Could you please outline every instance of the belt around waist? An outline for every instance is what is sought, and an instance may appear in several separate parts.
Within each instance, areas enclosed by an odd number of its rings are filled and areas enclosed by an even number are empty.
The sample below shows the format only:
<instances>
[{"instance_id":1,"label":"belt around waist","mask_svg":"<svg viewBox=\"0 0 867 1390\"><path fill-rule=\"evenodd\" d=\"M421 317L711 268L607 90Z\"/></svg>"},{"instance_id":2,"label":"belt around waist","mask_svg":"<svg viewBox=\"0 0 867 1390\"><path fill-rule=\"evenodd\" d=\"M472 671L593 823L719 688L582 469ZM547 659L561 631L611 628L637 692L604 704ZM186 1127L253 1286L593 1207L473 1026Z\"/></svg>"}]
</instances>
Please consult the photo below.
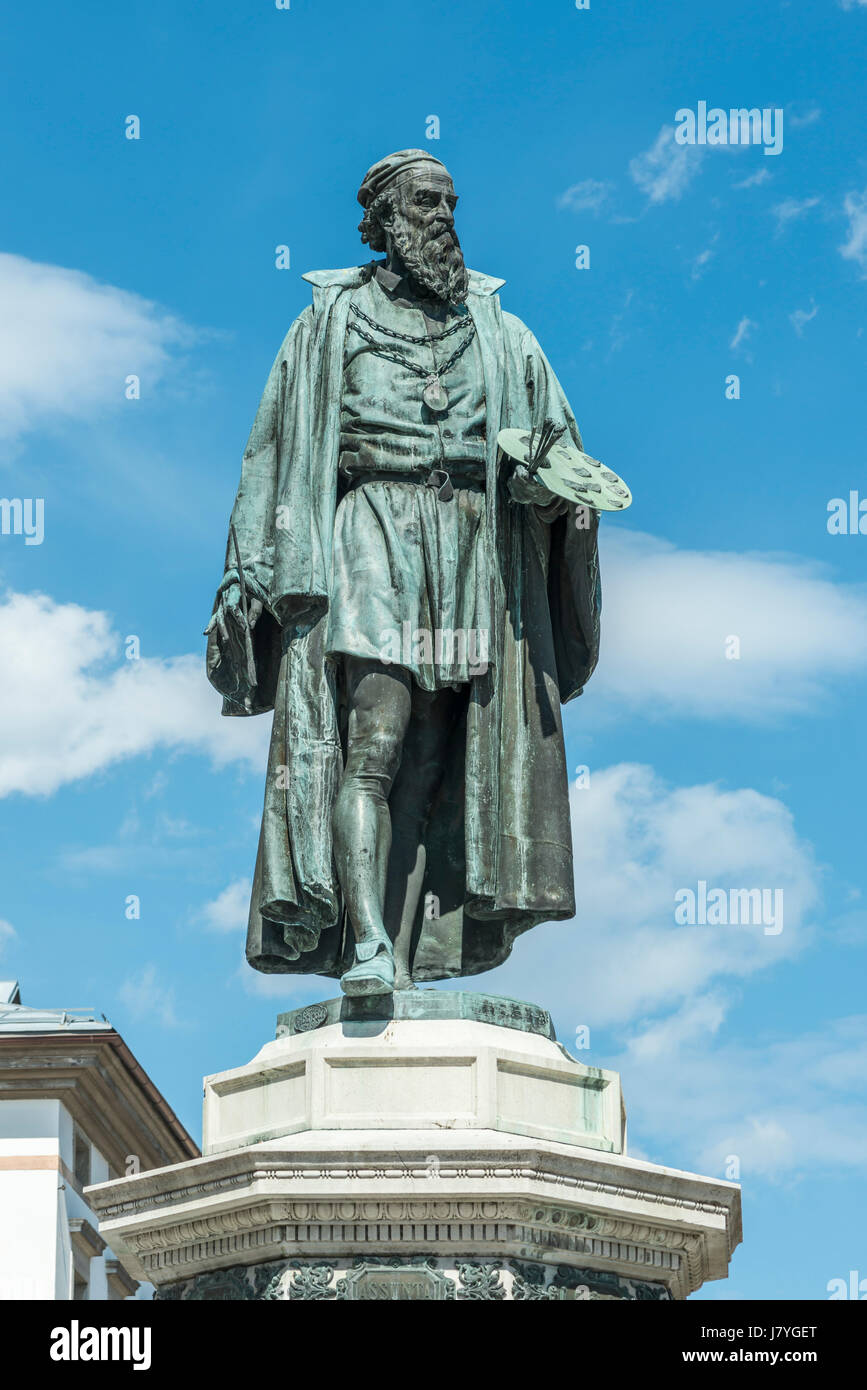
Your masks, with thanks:
<instances>
[{"instance_id":1,"label":"belt around waist","mask_svg":"<svg viewBox=\"0 0 867 1390\"><path fill-rule=\"evenodd\" d=\"M483 475L464 473L457 469L434 468L425 473L411 474L383 471L372 471L353 474L348 478L347 492L366 482L385 482L434 487L439 498L444 501L450 500L456 488L485 491L485 481Z\"/></svg>"}]
</instances>

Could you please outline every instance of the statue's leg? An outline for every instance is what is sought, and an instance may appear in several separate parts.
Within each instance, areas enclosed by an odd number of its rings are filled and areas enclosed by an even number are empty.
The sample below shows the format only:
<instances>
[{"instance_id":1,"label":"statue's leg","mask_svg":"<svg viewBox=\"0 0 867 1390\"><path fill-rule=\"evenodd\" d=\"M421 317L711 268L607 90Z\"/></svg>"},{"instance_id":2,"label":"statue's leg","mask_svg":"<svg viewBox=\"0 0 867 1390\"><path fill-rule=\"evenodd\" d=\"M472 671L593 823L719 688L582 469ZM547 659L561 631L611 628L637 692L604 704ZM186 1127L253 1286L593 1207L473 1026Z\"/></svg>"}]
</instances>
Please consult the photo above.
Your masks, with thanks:
<instances>
[{"instance_id":1,"label":"statue's leg","mask_svg":"<svg viewBox=\"0 0 867 1390\"><path fill-rule=\"evenodd\" d=\"M411 719L404 742L403 757L390 797L392 840L387 879L385 921L394 943L396 975L395 989L412 988L411 963L413 935L426 868L424 834L431 809L444 774L448 744L468 698L468 686L458 691L449 689L430 694L414 688Z\"/></svg>"},{"instance_id":2,"label":"statue's leg","mask_svg":"<svg viewBox=\"0 0 867 1390\"><path fill-rule=\"evenodd\" d=\"M411 709L410 676L402 669L348 656L344 658L348 712L346 765L332 816L334 861L346 908L356 939L356 964L341 978L342 989L351 994L390 992L394 981L393 949L383 916L387 870L392 836L388 798L399 767Z\"/></svg>"}]
</instances>

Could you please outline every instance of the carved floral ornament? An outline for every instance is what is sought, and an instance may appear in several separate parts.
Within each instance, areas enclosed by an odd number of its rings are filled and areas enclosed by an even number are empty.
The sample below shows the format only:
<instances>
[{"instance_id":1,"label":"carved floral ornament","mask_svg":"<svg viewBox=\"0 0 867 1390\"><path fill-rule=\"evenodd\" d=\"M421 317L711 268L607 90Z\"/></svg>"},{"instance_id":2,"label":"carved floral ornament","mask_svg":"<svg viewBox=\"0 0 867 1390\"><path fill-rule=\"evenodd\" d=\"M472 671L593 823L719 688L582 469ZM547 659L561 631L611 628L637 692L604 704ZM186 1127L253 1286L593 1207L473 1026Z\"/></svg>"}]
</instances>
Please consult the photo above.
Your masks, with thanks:
<instances>
[{"instance_id":1,"label":"carved floral ornament","mask_svg":"<svg viewBox=\"0 0 867 1390\"><path fill-rule=\"evenodd\" d=\"M604 1270L533 1264L526 1261L470 1258L450 1264L426 1255L376 1257L367 1255L352 1261L280 1261L252 1267L235 1266L164 1287L156 1295L160 1300L181 1301L229 1300L242 1301L383 1301L414 1300L502 1301L577 1300L668 1301L673 1296L663 1283L632 1279Z\"/></svg>"}]
</instances>

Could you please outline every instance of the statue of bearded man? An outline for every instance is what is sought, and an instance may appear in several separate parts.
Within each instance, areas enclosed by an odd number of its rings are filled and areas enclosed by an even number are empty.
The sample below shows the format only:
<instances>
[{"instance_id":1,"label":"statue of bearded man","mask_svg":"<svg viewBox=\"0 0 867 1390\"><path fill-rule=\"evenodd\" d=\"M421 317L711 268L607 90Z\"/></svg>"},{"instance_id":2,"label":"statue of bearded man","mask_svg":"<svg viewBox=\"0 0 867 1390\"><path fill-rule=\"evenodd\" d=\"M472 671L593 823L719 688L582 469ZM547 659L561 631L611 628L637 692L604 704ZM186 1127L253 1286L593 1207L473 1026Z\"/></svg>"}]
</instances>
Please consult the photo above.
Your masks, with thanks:
<instances>
[{"instance_id":1,"label":"statue of bearded man","mask_svg":"<svg viewBox=\"0 0 867 1390\"><path fill-rule=\"evenodd\" d=\"M207 670L229 716L274 712L262 827L250 911L246 956L262 972L312 972L339 977L348 995L384 994L425 981L474 974L502 963L518 935L535 924L574 916L573 867L561 704L579 695L597 660L600 605L595 514L567 504L498 452L498 431L557 423L580 449L579 428L556 378L530 330L499 306L500 280L466 269L453 220L457 197L445 166L423 150L402 150L374 164L360 185L361 237L382 258L352 269L308 272L314 300L291 327L273 365L246 449L222 578L209 625Z\"/></svg>"}]
</instances>

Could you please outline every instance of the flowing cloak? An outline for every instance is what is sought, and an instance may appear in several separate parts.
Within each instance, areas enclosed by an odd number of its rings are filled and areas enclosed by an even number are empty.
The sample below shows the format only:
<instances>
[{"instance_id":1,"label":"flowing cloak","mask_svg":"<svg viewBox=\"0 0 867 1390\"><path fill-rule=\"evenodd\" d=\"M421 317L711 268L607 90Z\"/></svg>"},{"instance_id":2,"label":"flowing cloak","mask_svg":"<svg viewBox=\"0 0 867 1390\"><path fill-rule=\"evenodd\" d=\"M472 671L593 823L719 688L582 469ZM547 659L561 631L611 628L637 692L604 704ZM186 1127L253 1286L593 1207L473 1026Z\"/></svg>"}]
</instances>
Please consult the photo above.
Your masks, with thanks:
<instances>
[{"instance_id":1,"label":"flowing cloak","mask_svg":"<svg viewBox=\"0 0 867 1390\"><path fill-rule=\"evenodd\" d=\"M597 661L601 602L597 545L598 515L572 509L549 522L544 509L511 501L498 461L497 432L506 427L528 428L553 418L581 448L578 426L558 381L530 330L501 308L496 290L505 282L471 271L467 305L476 326L483 364L487 417L485 546L491 589L492 629L488 672L472 680L466 713L450 745L441 787L425 830L426 870L411 966L414 980L431 980L478 973L502 963L519 933L541 922L571 918L575 911L568 787L560 705L580 694ZM229 716L274 711L264 807L247 936L247 960L260 971L340 975L352 961L352 939L332 862L331 814L345 763L338 668L324 654L336 506L344 344L352 289L364 282L369 266L305 274L313 289L313 302L293 323L274 362L244 454L241 479L232 515L248 591L266 605L252 635L256 684L245 706L237 650L223 645L215 626L208 639L207 670ZM219 594L238 578L230 539ZM438 911L423 909L429 893Z\"/></svg>"}]
</instances>

